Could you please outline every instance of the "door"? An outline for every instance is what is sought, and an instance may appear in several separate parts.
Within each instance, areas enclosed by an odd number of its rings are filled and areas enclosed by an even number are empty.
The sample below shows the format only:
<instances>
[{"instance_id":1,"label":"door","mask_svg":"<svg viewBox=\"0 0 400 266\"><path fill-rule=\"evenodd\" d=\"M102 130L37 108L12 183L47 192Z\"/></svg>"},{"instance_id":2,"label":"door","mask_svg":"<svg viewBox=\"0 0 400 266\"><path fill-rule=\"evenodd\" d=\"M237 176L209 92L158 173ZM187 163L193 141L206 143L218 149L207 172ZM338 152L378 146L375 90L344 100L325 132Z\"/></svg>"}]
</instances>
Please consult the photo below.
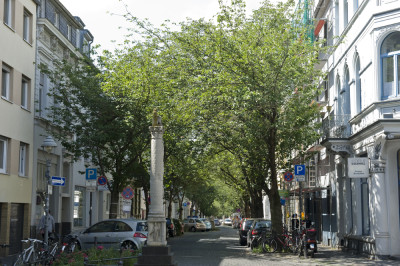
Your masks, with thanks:
<instances>
[{"instance_id":1,"label":"door","mask_svg":"<svg viewBox=\"0 0 400 266\"><path fill-rule=\"evenodd\" d=\"M18 253L22 251L22 244L21 240L23 239L23 232L24 208L24 204L19 204L13 203L11 204L10 225L10 232L9 241L10 245L9 254L14 254Z\"/></svg>"}]
</instances>

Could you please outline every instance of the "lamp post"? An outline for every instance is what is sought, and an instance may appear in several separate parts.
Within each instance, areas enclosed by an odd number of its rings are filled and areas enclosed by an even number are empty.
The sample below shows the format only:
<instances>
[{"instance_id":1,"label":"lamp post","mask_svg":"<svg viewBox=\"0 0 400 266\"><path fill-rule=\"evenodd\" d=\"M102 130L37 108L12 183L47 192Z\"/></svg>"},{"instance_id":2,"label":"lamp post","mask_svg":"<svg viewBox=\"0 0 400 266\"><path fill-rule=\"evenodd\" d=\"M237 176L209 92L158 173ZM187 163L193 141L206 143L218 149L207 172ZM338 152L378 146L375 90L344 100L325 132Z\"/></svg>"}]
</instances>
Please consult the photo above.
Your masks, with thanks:
<instances>
[{"instance_id":1,"label":"lamp post","mask_svg":"<svg viewBox=\"0 0 400 266\"><path fill-rule=\"evenodd\" d=\"M46 252L48 249L48 232L47 228L49 209L49 185L51 185L50 176L51 159L49 158L50 159L46 159L46 168L45 175L47 182L46 191L45 210L44 237L44 244ZM54 140L51 136L47 136L41 146L46 152L50 154L52 151L57 145Z\"/></svg>"}]
</instances>

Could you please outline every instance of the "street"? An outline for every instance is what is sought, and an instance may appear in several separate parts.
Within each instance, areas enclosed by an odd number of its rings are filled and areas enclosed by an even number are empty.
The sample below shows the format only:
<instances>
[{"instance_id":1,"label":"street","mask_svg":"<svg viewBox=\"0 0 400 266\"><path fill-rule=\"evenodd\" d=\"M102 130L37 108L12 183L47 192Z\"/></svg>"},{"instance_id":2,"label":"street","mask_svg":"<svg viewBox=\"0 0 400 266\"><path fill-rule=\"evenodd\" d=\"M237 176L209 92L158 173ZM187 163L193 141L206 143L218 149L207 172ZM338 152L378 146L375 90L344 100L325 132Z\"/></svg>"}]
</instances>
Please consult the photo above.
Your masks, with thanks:
<instances>
[{"instance_id":1,"label":"street","mask_svg":"<svg viewBox=\"0 0 400 266\"><path fill-rule=\"evenodd\" d=\"M251 249L244 246L239 245L237 230L230 227L220 226L219 231L199 232L185 232L184 236L169 238L168 243L171 247L174 262L180 266L207 265L214 266L250 265L254 266L259 265L362 265L399 265L399 260L385 260L381 261L371 260L365 257L342 252L338 250L334 250L328 247L319 246L319 252L315 254L315 258L299 258L297 255L284 253L264 254L258 254L252 253Z\"/></svg>"}]
</instances>

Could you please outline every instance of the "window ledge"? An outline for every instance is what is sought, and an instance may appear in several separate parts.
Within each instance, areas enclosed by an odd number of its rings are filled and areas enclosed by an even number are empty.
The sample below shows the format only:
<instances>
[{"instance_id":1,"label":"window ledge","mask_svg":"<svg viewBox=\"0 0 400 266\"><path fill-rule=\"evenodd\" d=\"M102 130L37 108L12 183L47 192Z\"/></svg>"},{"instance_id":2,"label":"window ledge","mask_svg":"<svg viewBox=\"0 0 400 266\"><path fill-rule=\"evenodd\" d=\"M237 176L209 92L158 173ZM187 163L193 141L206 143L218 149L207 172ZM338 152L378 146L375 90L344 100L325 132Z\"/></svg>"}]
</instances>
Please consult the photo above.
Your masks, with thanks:
<instances>
[{"instance_id":1,"label":"window ledge","mask_svg":"<svg viewBox=\"0 0 400 266\"><path fill-rule=\"evenodd\" d=\"M29 46L33 47L32 43L30 41L26 40L23 38L24 42L28 44Z\"/></svg>"},{"instance_id":2,"label":"window ledge","mask_svg":"<svg viewBox=\"0 0 400 266\"><path fill-rule=\"evenodd\" d=\"M1 96L2 99L10 103L11 104L13 104L13 102L7 98L3 96Z\"/></svg>"},{"instance_id":3,"label":"window ledge","mask_svg":"<svg viewBox=\"0 0 400 266\"><path fill-rule=\"evenodd\" d=\"M31 112L30 109L26 108L28 107L21 106L21 109L30 113Z\"/></svg>"},{"instance_id":4,"label":"window ledge","mask_svg":"<svg viewBox=\"0 0 400 266\"><path fill-rule=\"evenodd\" d=\"M15 29L11 26L7 24L7 23L3 21L3 24L8 28L15 33Z\"/></svg>"}]
</instances>

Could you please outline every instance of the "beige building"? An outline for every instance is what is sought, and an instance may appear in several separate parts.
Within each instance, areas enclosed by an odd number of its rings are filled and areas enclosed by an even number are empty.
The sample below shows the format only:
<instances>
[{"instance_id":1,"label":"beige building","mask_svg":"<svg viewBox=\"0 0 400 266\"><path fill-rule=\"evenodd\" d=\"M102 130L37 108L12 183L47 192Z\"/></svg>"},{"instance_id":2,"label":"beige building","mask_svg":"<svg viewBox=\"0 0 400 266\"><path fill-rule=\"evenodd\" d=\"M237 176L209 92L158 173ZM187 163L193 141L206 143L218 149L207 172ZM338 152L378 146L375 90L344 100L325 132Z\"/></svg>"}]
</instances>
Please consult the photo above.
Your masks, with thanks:
<instances>
[{"instance_id":1,"label":"beige building","mask_svg":"<svg viewBox=\"0 0 400 266\"><path fill-rule=\"evenodd\" d=\"M21 247L20 239L29 237L30 212L31 207L33 156L33 138L34 104L33 91L35 80L35 70L34 66L35 60L37 0L5 0L0 2L0 62L2 69L0 78L1 82L0 115L1 126L0 133L0 243L13 243L10 248L0 250L0 256L16 253Z\"/></svg>"}]
</instances>

